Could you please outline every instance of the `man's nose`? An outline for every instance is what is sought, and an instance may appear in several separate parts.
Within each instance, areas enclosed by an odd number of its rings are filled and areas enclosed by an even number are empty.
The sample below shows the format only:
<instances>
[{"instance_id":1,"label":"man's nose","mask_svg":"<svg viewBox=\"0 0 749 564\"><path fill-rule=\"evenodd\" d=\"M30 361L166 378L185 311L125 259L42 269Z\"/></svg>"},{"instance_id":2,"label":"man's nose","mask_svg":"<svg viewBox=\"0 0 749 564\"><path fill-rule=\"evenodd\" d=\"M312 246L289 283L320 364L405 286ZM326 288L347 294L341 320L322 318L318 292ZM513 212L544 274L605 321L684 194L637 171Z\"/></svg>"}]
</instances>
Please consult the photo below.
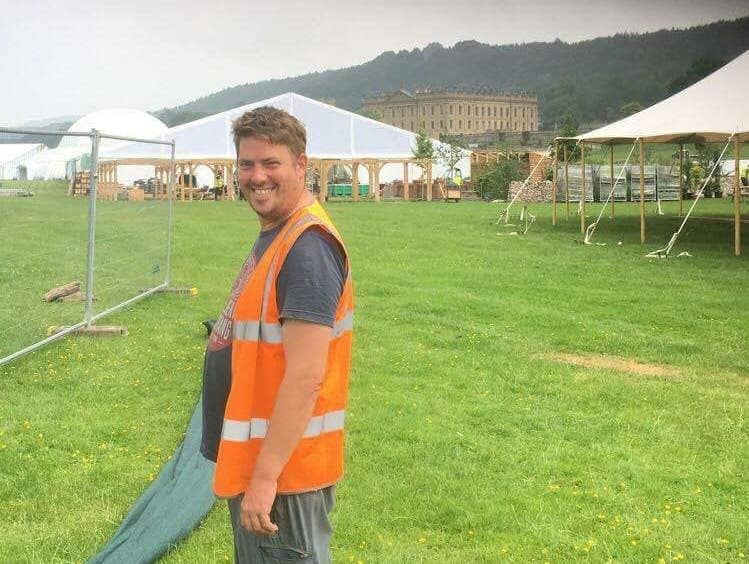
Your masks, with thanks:
<instances>
[{"instance_id":1,"label":"man's nose","mask_svg":"<svg viewBox=\"0 0 749 564\"><path fill-rule=\"evenodd\" d=\"M254 185L260 185L264 184L267 179L266 173L263 167L257 166L252 169L250 176L250 182Z\"/></svg>"}]
</instances>

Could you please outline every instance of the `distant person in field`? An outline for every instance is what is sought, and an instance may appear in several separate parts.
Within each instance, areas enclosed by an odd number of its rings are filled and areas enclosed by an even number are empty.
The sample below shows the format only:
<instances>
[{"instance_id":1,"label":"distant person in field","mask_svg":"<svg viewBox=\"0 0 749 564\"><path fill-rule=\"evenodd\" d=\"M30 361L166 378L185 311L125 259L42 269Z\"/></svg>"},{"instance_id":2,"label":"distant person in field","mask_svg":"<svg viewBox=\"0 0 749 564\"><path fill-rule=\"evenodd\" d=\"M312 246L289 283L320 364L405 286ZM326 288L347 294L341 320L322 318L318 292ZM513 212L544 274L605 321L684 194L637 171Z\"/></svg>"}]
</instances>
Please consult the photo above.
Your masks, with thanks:
<instances>
[{"instance_id":1,"label":"distant person in field","mask_svg":"<svg viewBox=\"0 0 749 564\"><path fill-rule=\"evenodd\" d=\"M214 177L214 195L215 201L219 201L224 192L224 183L223 174L219 170Z\"/></svg>"},{"instance_id":2,"label":"distant person in field","mask_svg":"<svg viewBox=\"0 0 749 564\"><path fill-rule=\"evenodd\" d=\"M335 485L343 475L343 444L353 326L353 292L347 252L338 231L304 184L307 164L305 128L297 119L282 110L264 106L244 114L233 123L240 191L258 216L261 230L231 290L226 306L211 332L204 361L202 454L215 462L214 492L228 500L234 534L235 558L238 563L275 562L330 562L329 544L332 532L329 516L334 504Z\"/></svg>"}]
</instances>

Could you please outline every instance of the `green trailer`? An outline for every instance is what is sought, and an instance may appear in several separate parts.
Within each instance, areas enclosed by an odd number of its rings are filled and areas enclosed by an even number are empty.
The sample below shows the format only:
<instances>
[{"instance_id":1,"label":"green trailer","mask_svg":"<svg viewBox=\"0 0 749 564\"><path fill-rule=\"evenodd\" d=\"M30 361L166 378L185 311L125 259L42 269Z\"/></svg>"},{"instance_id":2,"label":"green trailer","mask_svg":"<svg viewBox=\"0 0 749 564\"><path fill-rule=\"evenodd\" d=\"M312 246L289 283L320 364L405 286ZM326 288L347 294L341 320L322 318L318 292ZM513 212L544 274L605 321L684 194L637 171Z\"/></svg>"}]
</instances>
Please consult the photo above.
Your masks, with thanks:
<instances>
[{"instance_id":1,"label":"green trailer","mask_svg":"<svg viewBox=\"0 0 749 564\"><path fill-rule=\"evenodd\" d=\"M328 184L328 197L352 197L352 184ZM359 197L366 197L369 192L369 184L359 184Z\"/></svg>"}]
</instances>

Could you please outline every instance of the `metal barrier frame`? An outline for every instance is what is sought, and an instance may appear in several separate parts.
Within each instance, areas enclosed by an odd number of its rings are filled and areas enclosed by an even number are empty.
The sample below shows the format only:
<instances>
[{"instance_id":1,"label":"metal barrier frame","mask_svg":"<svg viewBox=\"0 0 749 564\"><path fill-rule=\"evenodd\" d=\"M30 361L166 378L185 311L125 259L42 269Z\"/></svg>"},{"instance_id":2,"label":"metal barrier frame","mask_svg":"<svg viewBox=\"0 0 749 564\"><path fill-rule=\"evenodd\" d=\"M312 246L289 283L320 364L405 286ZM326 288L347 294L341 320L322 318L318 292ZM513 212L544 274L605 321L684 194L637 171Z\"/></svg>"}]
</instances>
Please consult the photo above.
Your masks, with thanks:
<instances>
[{"instance_id":1,"label":"metal barrier frame","mask_svg":"<svg viewBox=\"0 0 749 564\"><path fill-rule=\"evenodd\" d=\"M65 132L40 129L12 128L0 127L0 133L35 135L86 137L91 139L91 170L88 209L88 228L85 307L83 320L20 350L0 359L0 366L4 365L81 329L91 327L94 322L160 291L168 288L171 281L171 259L175 166L175 142L136 138L103 133L95 129L88 132ZM98 152L101 139L107 139L170 146L170 170L167 194L168 206L166 264L166 272L164 282L101 312L95 313L93 307L93 290L95 278L95 246L96 200L99 170Z\"/></svg>"}]
</instances>

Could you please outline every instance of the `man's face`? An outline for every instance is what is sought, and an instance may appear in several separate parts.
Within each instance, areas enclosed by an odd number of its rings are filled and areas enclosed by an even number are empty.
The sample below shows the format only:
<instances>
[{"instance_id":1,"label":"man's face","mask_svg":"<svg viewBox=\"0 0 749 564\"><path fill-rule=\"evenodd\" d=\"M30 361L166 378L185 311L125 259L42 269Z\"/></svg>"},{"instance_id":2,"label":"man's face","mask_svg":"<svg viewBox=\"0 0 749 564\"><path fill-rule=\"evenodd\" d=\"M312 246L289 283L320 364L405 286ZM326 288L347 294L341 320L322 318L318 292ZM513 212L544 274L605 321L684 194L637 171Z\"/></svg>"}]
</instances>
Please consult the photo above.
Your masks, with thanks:
<instances>
[{"instance_id":1,"label":"man's face","mask_svg":"<svg viewBox=\"0 0 749 564\"><path fill-rule=\"evenodd\" d=\"M305 154L294 156L287 146L273 144L265 140L252 137L240 138L238 149L238 179L241 191L253 209L258 215L263 228L273 227L289 216L298 204L305 192L305 177L307 158Z\"/></svg>"}]
</instances>

